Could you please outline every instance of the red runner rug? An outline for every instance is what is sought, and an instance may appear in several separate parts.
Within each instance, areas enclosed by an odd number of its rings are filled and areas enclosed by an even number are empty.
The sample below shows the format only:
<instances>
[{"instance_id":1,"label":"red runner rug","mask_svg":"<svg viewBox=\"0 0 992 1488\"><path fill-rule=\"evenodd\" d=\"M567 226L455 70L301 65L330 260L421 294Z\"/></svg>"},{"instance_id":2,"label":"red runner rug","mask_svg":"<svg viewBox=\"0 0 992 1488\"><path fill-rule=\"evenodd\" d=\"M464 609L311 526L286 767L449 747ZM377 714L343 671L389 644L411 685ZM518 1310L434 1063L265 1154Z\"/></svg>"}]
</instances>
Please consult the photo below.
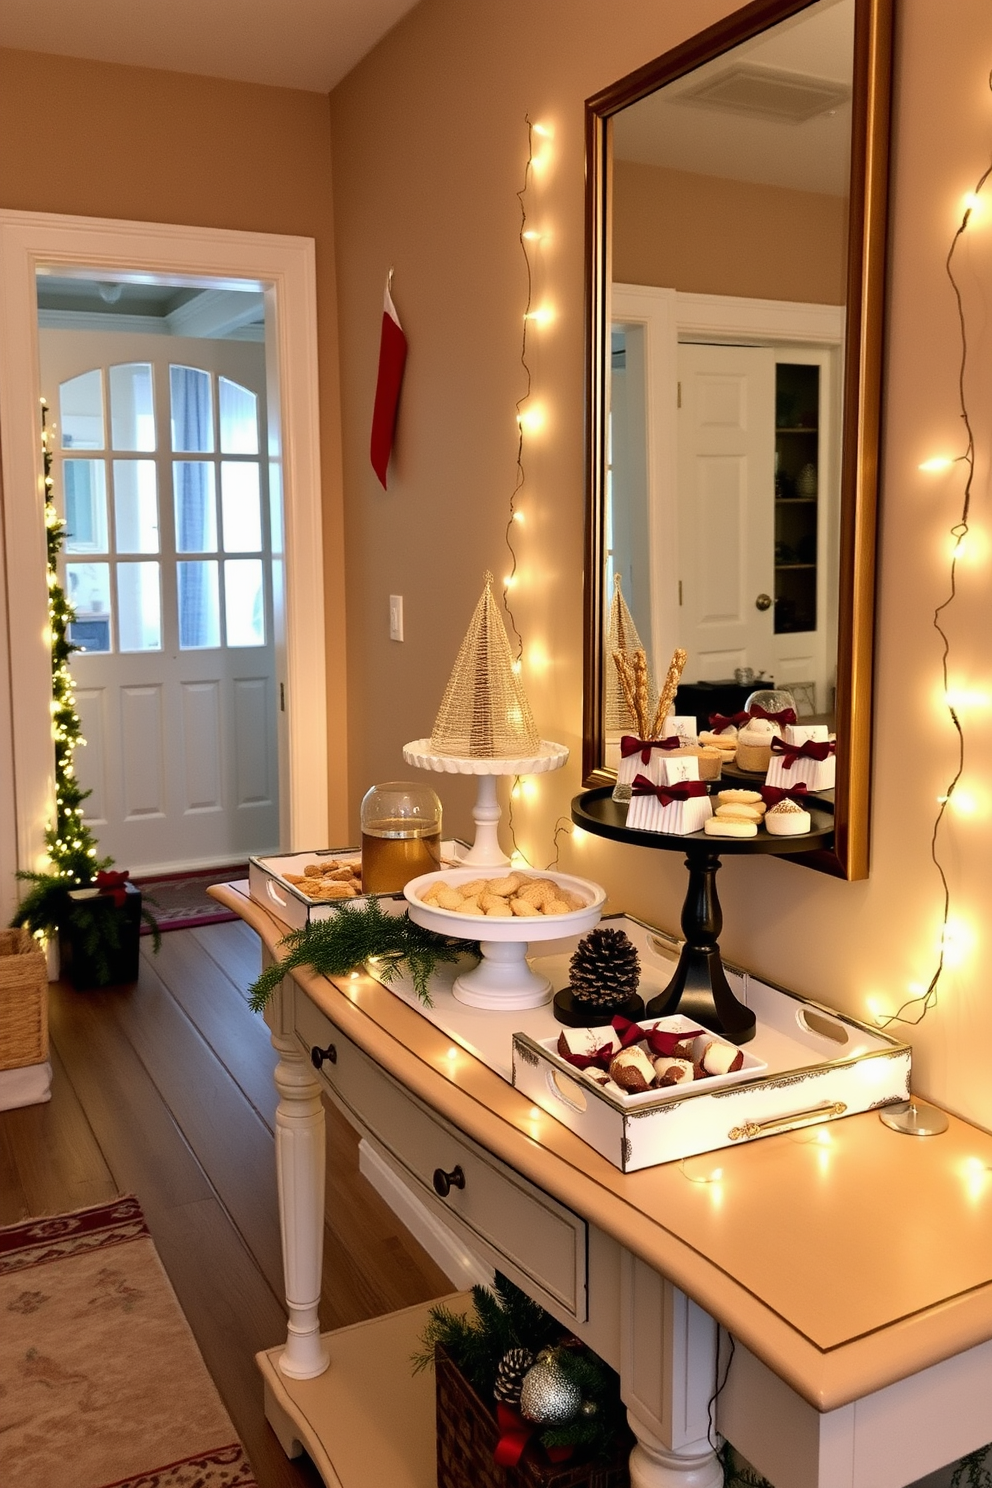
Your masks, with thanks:
<instances>
[{"instance_id":1,"label":"red runner rug","mask_svg":"<svg viewBox=\"0 0 992 1488\"><path fill-rule=\"evenodd\" d=\"M148 907L155 916L161 931L192 928L230 921L238 917L211 898L206 891L213 884L242 880L248 877L248 864L243 864L182 873L137 878L135 882L142 892ZM150 934L150 928L143 923L141 934Z\"/></svg>"},{"instance_id":2,"label":"red runner rug","mask_svg":"<svg viewBox=\"0 0 992 1488\"><path fill-rule=\"evenodd\" d=\"M135 1197L126 1195L112 1203L0 1229L0 1483L38 1488L257 1488L256 1479L172 1291Z\"/></svg>"}]
</instances>

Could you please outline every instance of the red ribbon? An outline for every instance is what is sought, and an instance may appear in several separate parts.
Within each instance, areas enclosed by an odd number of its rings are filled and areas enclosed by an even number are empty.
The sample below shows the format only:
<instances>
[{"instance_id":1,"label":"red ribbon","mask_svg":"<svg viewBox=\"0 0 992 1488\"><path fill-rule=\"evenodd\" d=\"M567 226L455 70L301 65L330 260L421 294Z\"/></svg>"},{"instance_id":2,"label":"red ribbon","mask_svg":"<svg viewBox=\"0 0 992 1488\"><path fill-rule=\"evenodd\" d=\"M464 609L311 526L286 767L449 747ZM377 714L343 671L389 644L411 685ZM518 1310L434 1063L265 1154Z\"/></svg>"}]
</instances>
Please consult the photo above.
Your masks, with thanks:
<instances>
[{"instance_id":1,"label":"red ribbon","mask_svg":"<svg viewBox=\"0 0 992 1488\"><path fill-rule=\"evenodd\" d=\"M760 792L762 800L770 807L777 805L784 799L807 794L808 787L805 782L798 782L785 789L772 786L763 786Z\"/></svg>"},{"instance_id":2,"label":"red ribbon","mask_svg":"<svg viewBox=\"0 0 992 1488\"><path fill-rule=\"evenodd\" d=\"M566 1052L561 1055L564 1059L580 1070L584 1070L590 1067L608 1070L614 1051L612 1042L607 1042L587 1055L578 1053Z\"/></svg>"},{"instance_id":3,"label":"red ribbon","mask_svg":"<svg viewBox=\"0 0 992 1488\"><path fill-rule=\"evenodd\" d=\"M96 877L97 886L101 893L108 893L112 895L115 907L119 908L124 905L127 895L125 885L129 877L129 871L120 872L99 870Z\"/></svg>"},{"instance_id":4,"label":"red ribbon","mask_svg":"<svg viewBox=\"0 0 992 1488\"><path fill-rule=\"evenodd\" d=\"M808 740L800 746L792 745L776 737L771 740L771 752L783 756L783 769L790 770L798 759L806 758L822 762L835 752L835 741L818 741Z\"/></svg>"},{"instance_id":5,"label":"red ribbon","mask_svg":"<svg viewBox=\"0 0 992 1488\"><path fill-rule=\"evenodd\" d=\"M677 736L660 740L642 740L630 735L624 735L621 739L620 748L622 758L628 758L640 751L641 763L646 766L650 763L650 753L652 749L670 750L679 747L683 741Z\"/></svg>"},{"instance_id":6,"label":"red ribbon","mask_svg":"<svg viewBox=\"0 0 992 1488\"><path fill-rule=\"evenodd\" d=\"M632 786L632 794L639 796L655 795L664 808L676 801L685 801L689 798L703 796L708 793L706 783L699 780L688 780L674 783L670 785L656 786L643 775L637 774Z\"/></svg>"},{"instance_id":7,"label":"red ribbon","mask_svg":"<svg viewBox=\"0 0 992 1488\"><path fill-rule=\"evenodd\" d=\"M739 728L747 724L751 716L746 710L727 716L723 715L717 712L709 716L709 722L712 732L719 734L731 726Z\"/></svg>"},{"instance_id":8,"label":"red ribbon","mask_svg":"<svg viewBox=\"0 0 992 1488\"><path fill-rule=\"evenodd\" d=\"M493 1453L495 1463L505 1467L516 1467L530 1439L539 1430L536 1425L525 1420L518 1411L500 1401L496 1406L497 1420L500 1436ZM544 1447L549 1459L553 1462L561 1462L569 1459L573 1453L572 1446Z\"/></svg>"},{"instance_id":9,"label":"red ribbon","mask_svg":"<svg viewBox=\"0 0 992 1488\"><path fill-rule=\"evenodd\" d=\"M773 722L783 726L796 724L797 716L793 708L787 707L777 712L768 711L761 706L756 704L751 708L750 713L751 719L761 719Z\"/></svg>"},{"instance_id":10,"label":"red ribbon","mask_svg":"<svg viewBox=\"0 0 992 1488\"><path fill-rule=\"evenodd\" d=\"M627 1047L634 1043L646 1041L653 1053L661 1057L672 1057L677 1046L695 1038L704 1031L700 1029L690 1029L679 1032L657 1029L644 1029L640 1024L631 1022L618 1015L612 1020L612 1026L620 1039L622 1047Z\"/></svg>"}]
</instances>

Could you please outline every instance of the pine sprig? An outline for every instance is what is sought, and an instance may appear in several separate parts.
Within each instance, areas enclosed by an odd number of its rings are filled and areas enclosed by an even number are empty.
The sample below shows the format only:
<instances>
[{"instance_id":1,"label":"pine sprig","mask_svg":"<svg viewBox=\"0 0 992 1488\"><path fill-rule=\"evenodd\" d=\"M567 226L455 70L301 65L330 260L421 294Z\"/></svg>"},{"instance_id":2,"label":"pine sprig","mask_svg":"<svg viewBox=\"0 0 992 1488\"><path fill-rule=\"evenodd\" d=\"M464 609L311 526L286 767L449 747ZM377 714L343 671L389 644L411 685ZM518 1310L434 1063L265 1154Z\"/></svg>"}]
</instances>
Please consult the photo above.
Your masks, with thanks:
<instances>
[{"instance_id":1,"label":"pine sprig","mask_svg":"<svg viewBox=\"0 0 992 1488\"><path fill-rule=\"evenodd\" d=\"M479 953L474 943L448 939L416 925L405 912L401 917L385 913L376 897L369 897L362 906L334 905L333 915L291 932L278 943L283 959L266 968L249 989L249 1004L254 1011L262 1011L277 986L291 970L308 965L315 973L332 976L343 975L374 959L376 976L386 984L408 970L416 994L426 1006L432 1006L428 982L439 964L455 962L464 951Z\"/></svg>"},{"instance_id":2,"label":"pine sprig","mask_svg":"<svg viewBox=\"0 0 992 1488\"><path fill-rule=\"evenodd\" d=\"M477 1285L472 1288L473 1312L463 1316L453 1313L441 1303L433 1307L422 1340L422 1348L413 1357L414 1373L433 1366L435 1345L443 1346L474 1389L487 1401L492 1399L499 1362L513 1348L528 1348L533 1354L558 1340L562 1329L543 1309L500 1273L496 1273L493 1290Z\"/></svg>"}]
</instances>

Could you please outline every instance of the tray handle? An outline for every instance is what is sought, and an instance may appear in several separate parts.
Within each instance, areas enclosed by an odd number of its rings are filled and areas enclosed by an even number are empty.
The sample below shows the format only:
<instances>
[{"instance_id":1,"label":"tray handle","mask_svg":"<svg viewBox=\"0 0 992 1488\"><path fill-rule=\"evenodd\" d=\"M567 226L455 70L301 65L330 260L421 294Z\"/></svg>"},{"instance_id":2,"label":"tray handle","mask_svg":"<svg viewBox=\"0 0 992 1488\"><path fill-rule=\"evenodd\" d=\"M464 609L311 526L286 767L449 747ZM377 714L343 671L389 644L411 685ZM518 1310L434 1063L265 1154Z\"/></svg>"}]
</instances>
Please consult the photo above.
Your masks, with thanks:
<instances>
[{"instance_id":1,"label":"tray handle","mask_svg":"<svg viewBox=\"0 0 992 1488\"><path fill-rule=\"evenodd\" d=\"M732 1128L728 1133L728 1140L737 1141L766 1135L780 1129L798 1124L816 1124L843 1115L847 1108L846 1102L837 1101L824 1103L760 1122L746 1122Z\"/></svg>"},{"instance_id":2,"label":"tray handle","mask_svg":"<svg viewBox=\"0 0 992 1488\"><path fill-rule=\"evenodd\" d=\"M267 878L265 884L268 897L277 905L281 908L286 908L288 900L280 896L275 887L274 882L271 878Z\"/></svg>"},{"instance_id":3,"label":"tray handle","mask_svg":"<svg viewBox=\"0 0 992 1488\"><path fill-rule=\"evenodd\" d=\"M547 1083L550 1093L560 1102L576 1112L584 1112L588 1105L586 1095L577 1081L555 1069L548 1069L547 1074Z\"/></svg>"},{"instance_id":4,"label":"tray handle","mask_svg":"<svg viewBox=\"0 0 992 1488\"><path fill-rule=\"evenodd\" d=\"M841 1045L850 1043L850 1035L844 1024L838 1019L831 1016L823 1010L809 1005L803 1005L796 1010L796 1020L804 1031Z\"/></svg>"}]
</instances>

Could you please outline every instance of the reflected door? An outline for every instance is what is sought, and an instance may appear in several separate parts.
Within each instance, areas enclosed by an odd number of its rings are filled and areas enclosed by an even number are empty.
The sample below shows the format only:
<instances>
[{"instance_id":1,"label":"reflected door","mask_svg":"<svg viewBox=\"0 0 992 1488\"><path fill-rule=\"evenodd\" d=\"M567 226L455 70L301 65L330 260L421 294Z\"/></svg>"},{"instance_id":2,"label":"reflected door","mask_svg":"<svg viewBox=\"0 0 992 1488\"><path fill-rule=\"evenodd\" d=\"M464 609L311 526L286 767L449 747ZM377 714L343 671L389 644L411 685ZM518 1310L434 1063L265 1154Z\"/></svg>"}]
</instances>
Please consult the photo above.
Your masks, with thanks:
<instances>
[{"instance_id":1,"label":"reflected door","mask_svg":"<svg viewBox=\"0 0 992 1488\"><path fill-rule=\"evenodd\" d=\"M683 344L678 347L678 540L682 643L688 652L687 678L716 681L732 678L736 667L746 666L773 675L775 662L774 630L773 505L775 450L775 356L772 348Z\"/></svg>"},{"instance_id":2,"label":"reflected door","mask_svg":"<svg viewBox=\"0 0 992 1488\"><path fill-rule=\"evenodd\" d=\"M77 615L71 638L84 649L71 662L86 748L75 756L81 783L92 791L85 814L104 851L133 872L229 862L278 846L278 786L270 535L265 460L264 350L257 343L41 330L42 389L52 411L55 493L66 522L62 581Z\"/></svg>"}]
</instances>

